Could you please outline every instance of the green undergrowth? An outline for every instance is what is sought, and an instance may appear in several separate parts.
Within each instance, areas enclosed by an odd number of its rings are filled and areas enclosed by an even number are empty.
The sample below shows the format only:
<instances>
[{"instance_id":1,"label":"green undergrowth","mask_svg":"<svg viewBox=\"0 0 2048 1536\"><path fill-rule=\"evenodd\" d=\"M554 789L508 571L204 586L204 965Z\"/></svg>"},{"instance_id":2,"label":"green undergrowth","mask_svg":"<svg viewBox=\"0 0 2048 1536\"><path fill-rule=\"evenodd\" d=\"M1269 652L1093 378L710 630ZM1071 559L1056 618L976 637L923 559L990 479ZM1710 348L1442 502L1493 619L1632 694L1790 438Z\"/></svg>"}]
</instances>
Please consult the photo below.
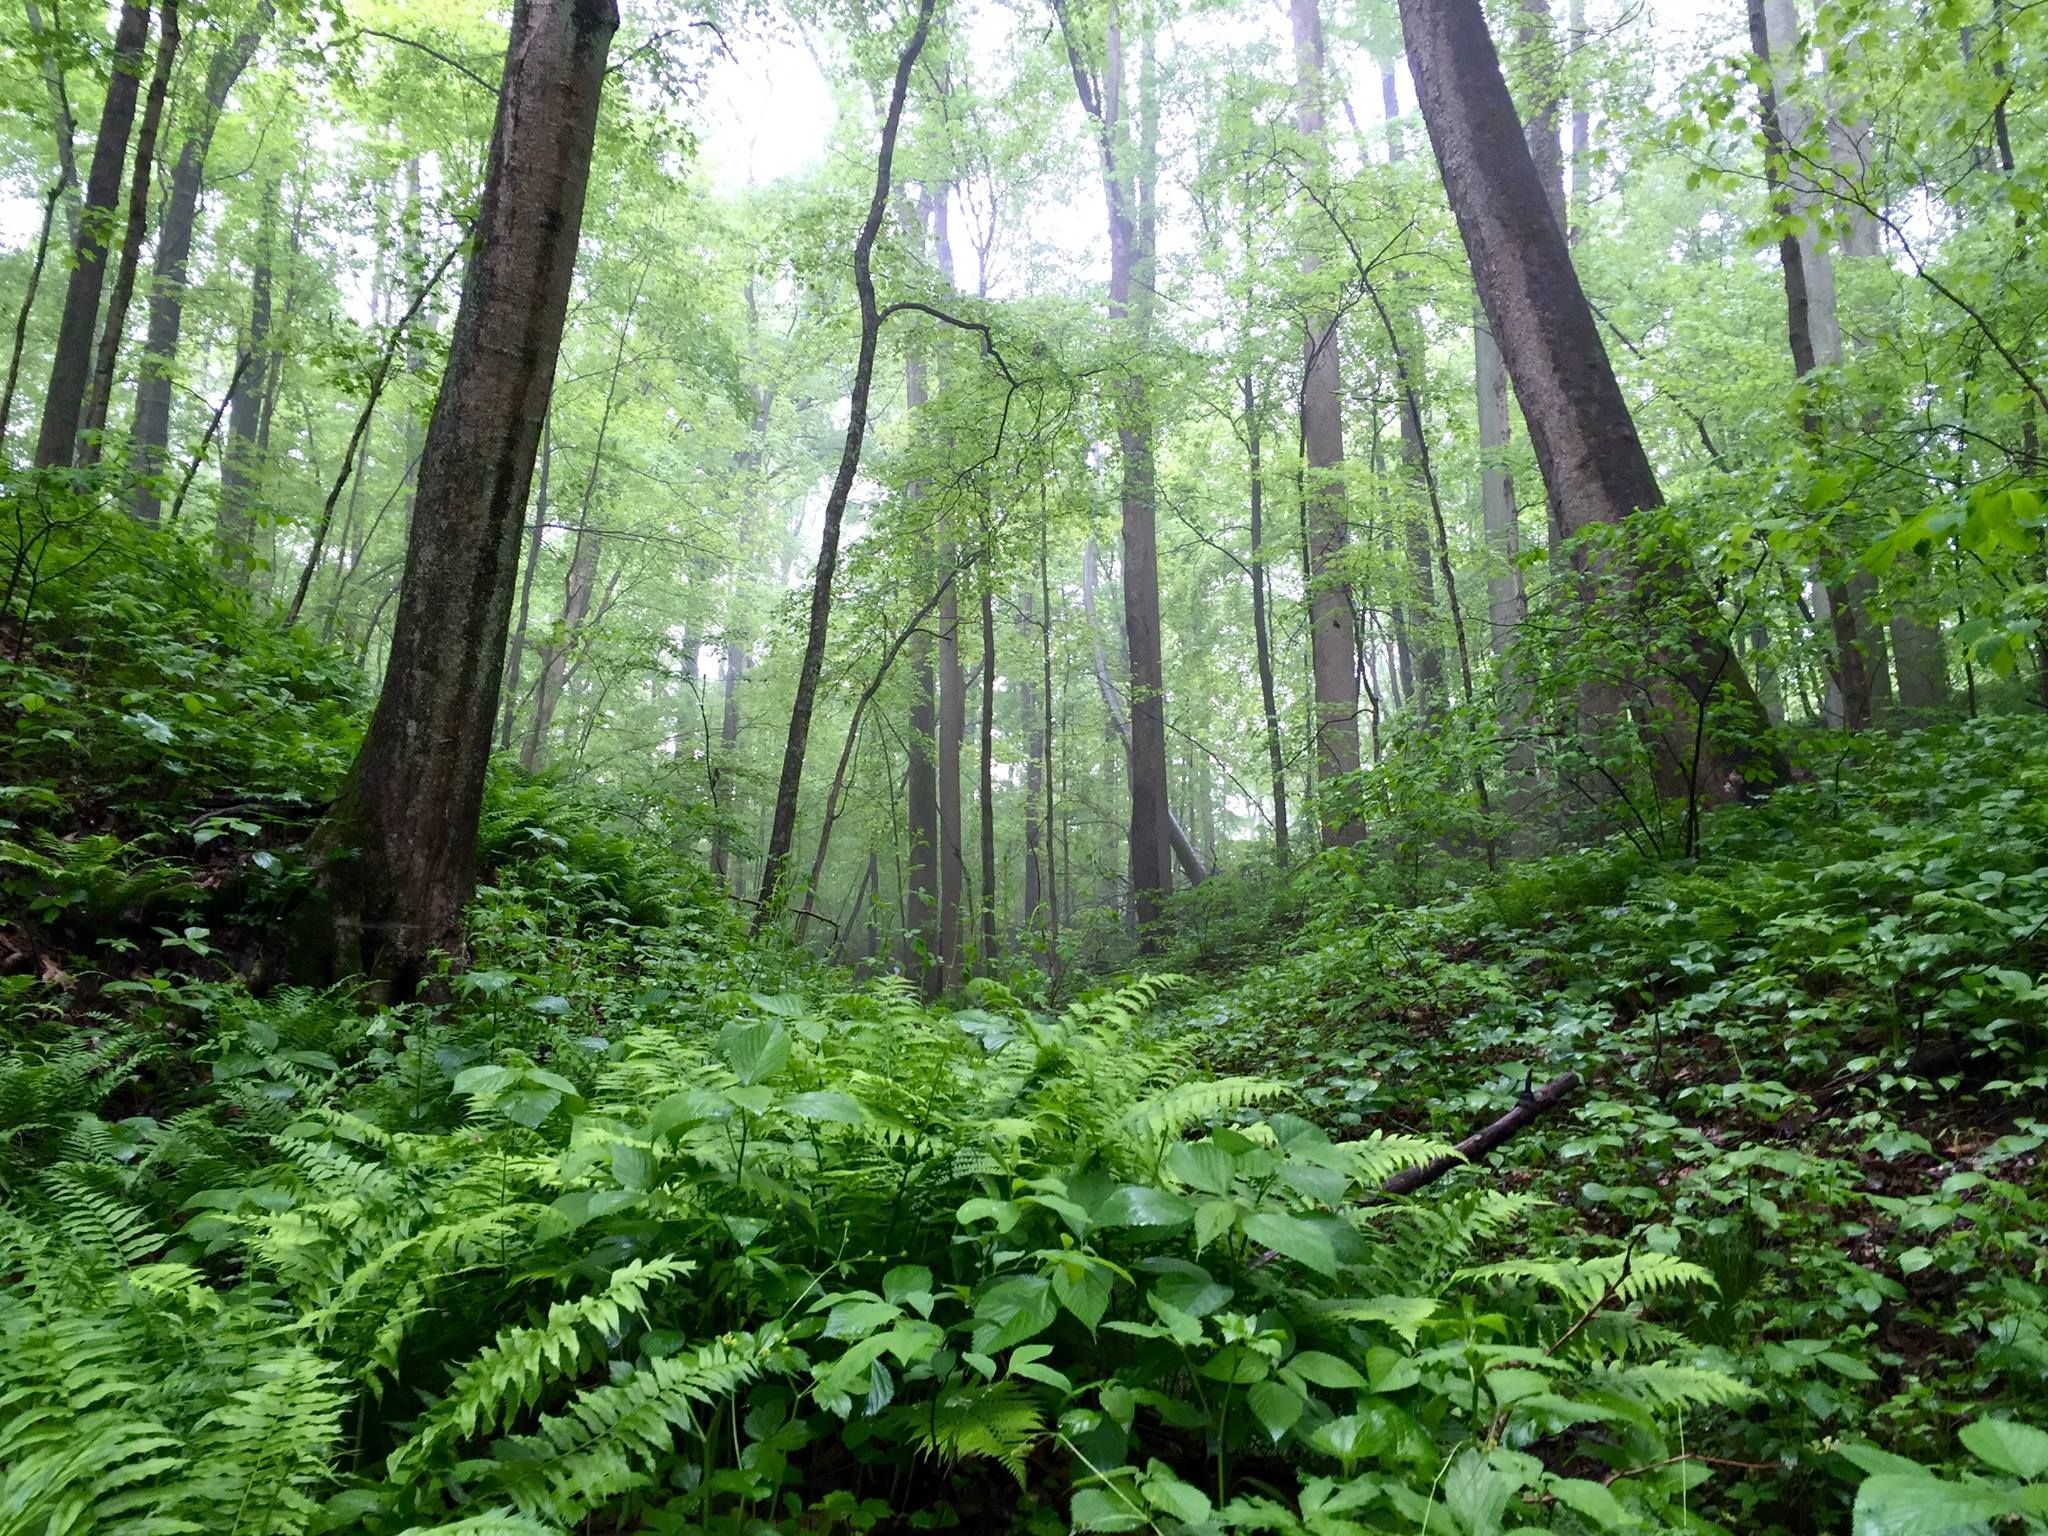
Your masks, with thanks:
<instances>
[{"instance_id":1,"label":"green undergrowth","mask_svg":"<svg viewBox=\"0 0 2048 1536\"><path fill-rule=\"evenodd\" d=\"M32 595L11 597L0 672L9 748L0 1071L0 1532L1140 1531L1305 1533L1836 1529L1908 1536L2048 1513L2042 1263L2044 752L2029 729L1996 722L1868 746L1838 774L1714 820L1706 859L1683 869L1601 852L1530 868L1463 900L1401 913L1372 908L1337 866L1286 892L1294 951L1217 983L1162 975L1095 986L1061 1007L985 982L947 1009L753 941L686 846L687 808L502 772L489 791L471 961L438 1001L395 1008L281 983L277 948L309 828L347 760L359 720L343 663L267 620L160 537L88 522L47 536ZM1588 1081L1567 1109L1411 1198L1379 1193L1536 1080L1570 1068Z\"/></svg>"},{"instance_id":2,"label":"green undergrowth","mask_svg":"<svg viewBox=\"0 0 2048 1536\"><path fill-rule=\"evenodd\" d=\"M2023 715L1830 746L1823 768L1757 806L1716 813L1696 864L1654 863L1622 847L1523 864L1489 887L1415 911L1325 899L1286 954L1243 972L1187 1012L1205 1061L1223 1070L1299 1070L1310 1117L1339 1137L1373 1129L1452 1138L1507 1111L1526 1087L1572 1071L1585 1081L1564 1108L1523 1131L1494 1156L1488 1186L1535 1198L1521 1241L1586 1262L1672 1253L1705 1268L1714 1282L1657 1307L1656 1316L1753 1395L1696 1430L1693 1451L1729 1462L1697 1494L1701 1511L1735 1529L1812 1529L1842 1523L1859 1476L1905 1476L1894 1455L1987 1477L2003 1463L1968 1426L1985 1417L2025 1420L2032 1452L2002 1470L2039 1478L2048 1406L2048 731ZM1869 1532L1985 1529L1999 1495L1880 1482L1869 1497L1928 1498L1921 1515L1866 1516Z\"/></svg>"}]
</instances>

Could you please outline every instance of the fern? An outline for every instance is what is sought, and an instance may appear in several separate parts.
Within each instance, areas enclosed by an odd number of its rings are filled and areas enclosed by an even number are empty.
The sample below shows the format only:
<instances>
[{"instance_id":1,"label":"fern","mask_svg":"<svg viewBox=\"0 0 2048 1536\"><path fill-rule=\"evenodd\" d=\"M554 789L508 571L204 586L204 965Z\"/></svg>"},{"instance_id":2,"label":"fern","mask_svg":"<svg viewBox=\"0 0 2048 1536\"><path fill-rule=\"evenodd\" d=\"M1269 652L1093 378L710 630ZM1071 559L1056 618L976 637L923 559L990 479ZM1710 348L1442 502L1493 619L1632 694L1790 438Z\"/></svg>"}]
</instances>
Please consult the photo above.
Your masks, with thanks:
<instances>
[{"instance_id":1,"label":"fern","mask_svg":"<svg viewBox=\"0 0 2048 1536\"><path fill-rule=\"evenodd\" d=\"M1120 1124L1127 1132L1157 1139L1176 1136L1191 1124L1212 1121L1228 1113L1277 1098L1292 1090L1289 1084L1275 1079L1239 1076L1176 1084L1136 1104L1123 1115Z\"/></svg>"},{"instance_id":2,"label":"fern","mask_svg":"<svg viewBox=\"0 0 2048 1536\"><path fill-rule=\"evenodd\" d=\"M984 1457L1002 1464L1022 1489L1026 1481L1025 1455L1045 1431L1042 1411L1013 1379L984 1385L958 1384L943 1389L930 1407L906 1415L916 1427L917 1440L923 1450L947 1465L969 1458Z\"/></svg>"},{"instance_id":3,"label":"fern","mask_svg":"<svg viewBox=\"0 0 2048 1536\"><path fill-rule=\"evenodd\" d=\"M542 1325L506 1329L457 1374L446 1396L435 1406L413 1438L392 1454L393 1473L399 1475L448 1441L494 1430L536 1405L545 1387L582 1369L589 1349L589 1335L614 1336L628 1317L643 1311L651 1291L692 1271L695 1265L683 1259L634 1260L613 1273L602 1289L582 1298L552 1304Z\"/></svg>"}]
</instances>

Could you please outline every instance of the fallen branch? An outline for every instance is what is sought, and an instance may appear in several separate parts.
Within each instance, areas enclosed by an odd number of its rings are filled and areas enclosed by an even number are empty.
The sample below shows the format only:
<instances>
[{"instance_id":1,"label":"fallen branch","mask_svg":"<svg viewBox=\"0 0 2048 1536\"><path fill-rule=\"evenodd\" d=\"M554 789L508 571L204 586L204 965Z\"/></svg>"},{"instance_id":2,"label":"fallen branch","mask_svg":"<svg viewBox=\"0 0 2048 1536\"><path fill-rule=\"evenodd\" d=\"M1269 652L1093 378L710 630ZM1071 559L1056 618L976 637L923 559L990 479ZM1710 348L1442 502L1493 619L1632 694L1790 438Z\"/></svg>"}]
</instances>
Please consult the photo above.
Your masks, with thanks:
<instances>
[{"instance_id":1,"label":"fallen branch","mask_svg":"<svg viewBox=\"0 0 2048 1536\"><path fill-rule=\"evenodd\" d=\"M1406 1195L1439 1179L1461 1165L1478 1161L1570 1095L1580 1083L1577 1073L1567 1072L1531 1092L1526 1090L1510 1111L1457 1144L1456 1152L1394 1175L1381 1187L1385 1195Z\"/></svg>"}]
</instances>

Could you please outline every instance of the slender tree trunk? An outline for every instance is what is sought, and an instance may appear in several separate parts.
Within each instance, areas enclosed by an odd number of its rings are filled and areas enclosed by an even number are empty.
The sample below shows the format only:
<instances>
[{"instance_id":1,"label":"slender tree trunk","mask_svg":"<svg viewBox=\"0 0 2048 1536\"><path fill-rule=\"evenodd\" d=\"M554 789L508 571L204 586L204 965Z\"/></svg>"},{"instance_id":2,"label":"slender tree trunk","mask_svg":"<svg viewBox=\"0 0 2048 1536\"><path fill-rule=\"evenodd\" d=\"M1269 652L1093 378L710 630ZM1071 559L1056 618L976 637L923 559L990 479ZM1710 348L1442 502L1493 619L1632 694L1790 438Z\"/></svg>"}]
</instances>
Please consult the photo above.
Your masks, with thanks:
<instances>
[{"instance_id":1,"label":"slender tree trunk","mask_svg":"<svg viewBox=\"0 0 2048 1536\"><path fill-rule=\"evenodd\" d=\"M59 169L58 194L65 206L68 242L77 245L80 213L77 186L77 169L74 149L75 127L58 53L61 41L46 31L37 0L23 0L25 19L36 50L38 65L50 103L52 132Z\"/></svg>"},{"instance_id":2,"label":"slender tree trunk","mask_svg":"<svg viewBox=\"0 0 2048 1536\"><path fill-rule=\"evenodd\" d=\"M1265 734L1272 792L1275 859L1283 869L1290 861L1284 753L1268 615L1266 566L1263 524L1264 480L1261 458L1261 422L1253 375L1247 371L1242 380L1249 468L1250 573L1255 649L1265 720Z\"/></svg>"},{"instance_id":3,"label":"slender tree trunk","mask_svg":"<svg viewBox=\"0 0 2048 1536\"><path fill-rule=\"evenodd\" d=\"M840 465L824 508L820 553L815 567L805 649L800 665L766 853L755 926L757 930L775 915L777 889L793 844L808 735L824 659L842 519L857 473L865 434L874 363L881 320L871 272L871 256L887 204L894 150L910 76L929 32L935 0L920 0L915 25L898 61L877 158L875 185L865 221L854 245L853 266L861 320L859 349L849 401L848 425Z\"/></svg>"},{"instance_id":4,"label":"slender tree trunk","mask_svg":"<svg viewBox=\"0 0 2048 1536\"><path fill-rule=\"evenodd\" d=\"M1300 409L1306 468L1304 515L1308 526L1308 585L1312 631L1311 664L1317 715L1316 745L1319 779L1325 780L1359 770L1358 683L1354 657L1352 605L1348 586L1330 570L1350 541L1343 477L1344 455L1338 321L1326 311L1309 319L1305 344ZM1310 157L1310 175L1323 179L1327 158L1324 98L1326 60L1319 0L1291 0L1289 9L1295 65L1295 125ZM1326 815L1318 818L1325 846L1351 846L1364 835L1364 825L1354 818L1335 822ZM1311 250L1302 256L1303 274L1313 277L1321 262Z\"/></svg>"},{"instance_id":5,"label":"slender tree trunk","mask_svg":"<svg viewBox=\"0 0 2048 1536\"><path fill-rule=\"evenodd\" d=\"M141 67L148 36L150 10L146 0L124 0L115 36L111 72L87 184L84 208L73 247L73 261L42 413L35 460L38 469L72 465L92 367L93 334L105 282L108 231L114 218L140 84Z\"/></svg>"},{"instance_id":6,"label":"slender tree trunk","mask_svg":"<svg viewBox=\"0 0 2048 1536\"><path fill-rule=\"evenodd\" d=\"M985 552L980 602L982 641L982 704L980 724L980 839L981 969L984 974L992 973L997 956L997 926L996 844L994 802L994 731L997 651L993 585L990 580L989 557ZM990 550L992 539L984 532L984 551Z\"/></svg>"},{"instance_id":7,"label":"slender tree trunk","mask_svg":"<svg viewBox=\"0 0 2048 1536\"><path fill-rule=\"evenodd\" d=\"M1054 757L1056 746L1054 723L1055 699L1053 653L1053 613L1049 569L1049 516L1043 479L1040 483L1041 510L1038 572L1042 613L1041 642L1044 723L1043 730L1045 813L1045 883L1048 973L1056 980L1060 974L1059 917L1062 907L1058 878L1060 870L1068 868L1064 854L1054 856L1054 841L1064 833L1055 814L1056 767Z\"/></svg>"},{"instance_id":8,"label":"slender tree trunk","mask_svg":"<svg viewBox=\"0 0 2048 1536\"><path fill-rule=\"evenodd\" d=\"M157 239L144 358L138 377L131 447L135 514L144 521L154 521L158 511L157 479L167 470L173 371L182 328L183 304L205 163L213 135L230 93L249 61L270 18L267 5L258 16L212 55L196 120L183 140L173 170Z\"/></svg>"},{"instance_id":9,"label":"slender tree trunk","mask_svg":"<svg viewBox=\"0 0 2048 1536\"><path fill-rule=\"evenodd\" d=\"M511 750L522 682L524 655L526 650L532 596L548 518L552 446L551 417L543 423L533 518L523 562L516 623L510 640L498 750Z\"/></svg>"},{"instance_id":10,"label":"slender tree trunk","mask_svg":"<svg viewBox=\"0 0 2048 1536\"><path fill-rule=\"evenodd\" d=\"M1571 91L1570 153L1571 179L1569 210L1569 242L1574 245L1582 238L1590 206L1591 174L1590 115L1585 66L1580 63L1577 76L1580 83ZM1584 48L1589 39L1584 0L1569 0L1570 43L1575 52Z\"/></svg>"},{"instance_id":11,"label":"slender tree trunk","mask_svg":"<svg viewBox=\"0 0 2048 1536\"><path fill-rule=\"evenodd\" d=\"M258 434L273 375L270 341L272 289L271 256L279 186L274 178L264 188L256 255L252 266L250 312L245 345L251 364L232 392L227 443L222 455L221 490L216 517L216 542L231 582L247 586L254 531L254 499L264 463Z\"/></svg>"},{"instance_id":12,"label":"slender tree trunk","mask_svg":"<svg viewBox=\"0 0 2048 1536\"><path fill-rule=\"evenodd\" d=\"M34 257L17 316L4 389L0 389L0 447L4 447L17 387L28 326L46 262L57 208L67 186L69 171L62 172L46 196Z\"/></svg>"},{"instance_id":13,"label":"slender tree trunk","mask_svg":"<svg viewBox=\"0 0 2048 1536\"><path fill-rule=\"evenodd\" d=\"M136 142L125 229L83 417L74 460L83 468L98 462L142 245L145 233L155 146L180 37L177 0L161 0L158 8L160 31L157 53Z\"/></svg>"},{"instance_id":14,"label":"slender tree trunk","mask_svg":"<svg viewBox=\"0 0 2048 1536\"><path fill-rule=\"evenodd\" d=\"M1101 698L1112 728L1124 748L1127 764L1133 750L1133 725L1118 702L1095 616L1095 596L1098 555L1095 541L1091 538L1085 547L1082 590L1084 613L1093 642L1094 669ZM1167 815L1170 853L1191 885L1199 885L1207 874L1192 843L1178 819L1169 811Z\"/></svg>"},{"instance_id":15,"label":"slender tree trunk","mask_svg":"<svg viewBox=\"0 0 2048 1536\"><path fill-rule=\"evenodd\" d=\"M728 630L722 641L722 695L719 758L714 780L714 805L722 813L714 833L712 860L714 870L728 883L728 887L737 895L739 885L730 855L729 824L733 817L734 792L732 783L737 759L740 722L737 687L747 668L746 644Z\"/></svg>"},{"instance_id":16,"label":"slender tree trunk","mask_svg":"<svg viewBox=\"0 0 2048 1536\"><path fill-rule=\"evenodd\" d=\"M1142 947L1149 952L1158 946L1156 925L1171 884L1172 845L1167 795L1163 668L1157 564L1155 463L1151 411L1143 378L1133 371L1118 382L1116 415L1122 477L1120 503L1124 549L1124 605L1131 692L1129 870L1134 914ZM1096 126L1110 253L1108 317L1140 348L1150 339L1157 92L1152 86L1152 41L1149 11L1142 22L1138 141L1134 146L1123 109L1124 41L1120 0L1112 0L1107 22L1105 59L1099 77L1085 61L1062 0L1055 1L1080 104Z\"/></svg>"},{"instance_id":17,"label":"slender tree trunk","mask_svg":"<svg viewBox=\"0 0 2048 1536\"><path fill-rule=\"evenodd\" d=\"M1488 586L1490 643L1496 655L1504 653L1519 622L1523 598L1519 568L1514 563L1519 547L1514 479L1503 460L1510 435L1506 368L1482 312L1475 314L1474 334L1478 408L1478 437L1482 460L1481 471L1482 522L1491 564Z\"/></svg>"},{"instance_id":18,"label":"slender tree trunk","mask_svg":"<svg viewBox=\"0 0 2048 1536\"><path fill-rule=\"evenodd\" d=\"M493 735L524 516L566 314L609 48L619 18L613 0L516 0L475 237L439 395L428 429L384 688L358 759L313 843L347 963L350 949L401 998L416 991L437 951L460 956L463 908L474 890L479 812Z\"/></svg>"},{"instance_id":19,"label":"slender tree trunk","mask_svg":"<svg viewBox=\"0 0 2048 1536\"><path fill-rule=\"evenodd\" d=\"M938 679L932 635L920 625L910 645L911 705L908 721L906 792L910 852L908 882L904 895L903 970L918 976L920 995L932 1001L944 990L943 947L938 920L941 833L937 747L939 711ZM905 399L912 416L928 401L928 364L919 341L913 339L905 356ZM917 549L928 572L937 572L939 560L936 546L928 533L920 536ZM915 505L922 497L922 487L912 484L905 498Z\"/></svg>"},{"instance_id":20,"label":"slender tree trunk","mask_svg":"<svg viewBox=\"0 0 2048 1536\"><path fill-rule=\"evenodd\" d=\"M611 422L614 413L626 346L631 336L652 260L643 264L617 337L599 427L578 511L576 535L566 580L559 640L541 646L541 664L530 731L521 753L521 766L532 772L543 760L552 721L566 681L569 656L583 638L581 631L589 616L602 549L602 531L592 523Z\"/></svg>"},{"instance_id":21,"label":"slender tree trunk","mask_svg":"<svg viewBox=\"0 0 2048 1536\"><path fill-rule=\"evenodd\" d=\"M1042 758L1045 748L1044 723L1038 709L1038 689L1031 670L1027 667L1017 678L1018 707L1027 739L1025 780L1023 882L1021 918L1015 931L1028 934L1038 922L1044 886L1040 850L1043 824L1040 798L1045 781ZM1018 605L1017 627L1020 637L1029 637L1034 627L1034 594L1026 588Z\"/></svg>"},{"instance_id":22,"label":"slender tree trunk","mask_svg":"<svg viewBox=\"0 0 2048 1536\"><path fill-rule=\"evenodd\" d=\"M1771 77L1761 105L1766 118L1767 178L1780 213L1808 213L1819 201L1809 179L1793 172L1789 151L1796 147L1812 121L1788 94L1801 74L1797 61L1798 20L1795 0L1747 0L1752 47ZM1789 340L1796 375L1802 378L1816 368L1840 368L1843 358L1833 261L1821 242L1821 232L1809 223L1780 239L1787 298ZM1853 731L1866 729L1874 718L1874 688L1868 634L1874 633L1850 582L1838 580L1817 587L1827 623L1830 660L1826 697L1828 724ZM1808 414L1808 434L1817 439L1824 429L1818 415Z\"/></svg>"},{"instance_id":23,"label":"slender tree trunk","mask_svg":"<svg viewBox=\"0 0 2048 1536\"><path fill-rule=\"evenodd\" d=\"M1442 653L1436 623L1435 578L1427 523L1404 507L1400 516L1410 575L1410 597L1397 619L1397 646L1402 656L1404 692L1427 714L1443 705ZM1425 496L1425 445L1421 406L1427 394L1420 349L1408 339L1419 332L1419 319L1412 310L1392 323L1391 344L1404 353L1396 369L1405 376L1397 404L1401 464L1411 482ZM1391 67L1382 70L1382 103L1390 126L1389 163L1399 165L1405 160L1405 142L1392 126L1399 113L1397 75Z\"/></svg>"},{"instance_id":24,"label":"slender tree trunk","mask_svg":"<svg viewBox=\"0 0 2048 1536\"><path fill-rule=\"evenodd\" d=\"M1566 183L1566 164L1558 132L1557 114L1562 95L1558 75L1560 52L1556 45L1550 0L1519 0L1523 18L1517 33L1518 44L1529 61L1533 97L1523 130L1560 231L1569 231L1569 216Z\"/></svg>"},{"instance_id":25,"label":"slender tree trunk","mask_svg":"<svg viewBox=\"0 0 2048 1536\"><path fill-rule=\"evenodd\" d=\"M1479 0L1400 0L1400 14L1428 130L1490 325L1505 357L1548 493L1567 534L1661 504L1661 493L1631 418L1509 96ZM1769 750L1768 722L1736 660L1713 632L1717 619L1703 590L1691 593L1692 628L1666 663L1700 712L1724 702L1738 726L1701 732L1701 753L1686 757L1695 790L1709 798L1782 777L1784 766ZM1632 584L1682 573L1627 570L1611 573Z\"/></svg>"}]
</instances>

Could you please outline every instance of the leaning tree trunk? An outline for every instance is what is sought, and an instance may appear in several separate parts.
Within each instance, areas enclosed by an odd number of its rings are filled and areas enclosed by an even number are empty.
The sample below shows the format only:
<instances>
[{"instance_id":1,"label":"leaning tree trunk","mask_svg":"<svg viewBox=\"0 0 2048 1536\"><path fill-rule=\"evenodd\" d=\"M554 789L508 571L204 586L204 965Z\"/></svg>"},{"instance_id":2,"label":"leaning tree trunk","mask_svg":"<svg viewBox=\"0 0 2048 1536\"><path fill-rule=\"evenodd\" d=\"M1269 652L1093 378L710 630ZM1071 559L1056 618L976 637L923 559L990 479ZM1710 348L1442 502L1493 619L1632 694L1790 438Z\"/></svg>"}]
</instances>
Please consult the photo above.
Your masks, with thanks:
<instances>
[{"instance_id":1,"label":"leaning tree trunk","mask_svg":"<svg viewBox=\"0 0 2048 1536\"><path fill-rule=\"evenodd\" d=\"M894 149L910 77L928 35L936 0L920 0L915 24L898 61L877 155L875 183L865 221L854 243L853 266L861 322L856 366L849 398L849 415L841 461L823 511L820 551L814 573L804 652L800 664L767 847L755 923L757 931L775 915L778 888L793 845L804 763L827 639L842 520L858 469L863 446L881 318L871 270L871 258L889 196Z\"/></svg>"},{"instance_id":2,"label":"leaning tree trunk","mask_svg":"<svg viewBox=\"0 0 2048 1536\"><path fill-rule=\"evenodd\" d=\"M145 230L157 137L180 38L177 0L163 0L159 8L159 44L136 143L125 228L113 287L109 297L76 451L76 462L82 467L98 463Z\"/></svg>"},{"instance_id":3,"label":"leaning tree trunk","mask_svg":"<svg viewBox=\"0 0 2048 1536\"><path fill-rule=\"evenodd\" d=\"M1490 327L1501 346L1547 490L1566 535L1661 505L1661 493L1611 365L1505 83L1480 0L1400 0L1400 14L1426 124ZM1785 767L1769 747L1768 721L1743 672L1712 628L1716 617L1704 591L1689 591L1690 631L1664 663L1703 714L1723 695L1737 726L1703 734L1692 782L1712 797L1782 776ZM1632 569L1611 573L1633 584L1675 573Z\"/></svg>"},{"instance_id":4,"label":"leaning tree trunk","mask_svg":"<svg viewBox=\"0 0 2048 1536\"><path fill-rule=\"evenodd\" d=\"M132 436L132 469L136 479L134 508L137 518L154 522L160 509L155 478L166 472L172 395L172 372L181 335L184 297L206 156L228 97L252 56L270 15L267 4L254 20L212 55L196 120L182 142L173 170L158 234L143 363L139 373Z\"/></svg>"},{"instance_id":5,"label":"leaning tree trunk","mask_svg":"<svg viewBox=\"0 0 2048 1536\"><path fill-rule=\"evenodd\" d=\"M120 194L120 183L140 87L141 63L147 40L150 12L147 0L124 0L115 37L110 79L86 187L85 203L73 249L73 263L44 402L35 460L37 468L63 467L72 464L92 366L93 333L104 288L107 251L106 237Z\"/></svg>"},{"instance_id":6,"label":"leaning tree trunk","mask_svg":"<svg viewBox=\"0 0 2048 1536\"><path fill-rule=\"evenodd\" d=\"M494 727L524 517L563 329L580 232L610 40L619 22L614 0L514 0L508 49L474 239L439 395L427 430L385 685L360 754L314 844L344 961L354 959L403 998L416 990L438 952L460 954L463 908L474 890L479 816Z\"/></svg>"}]
</instances>

